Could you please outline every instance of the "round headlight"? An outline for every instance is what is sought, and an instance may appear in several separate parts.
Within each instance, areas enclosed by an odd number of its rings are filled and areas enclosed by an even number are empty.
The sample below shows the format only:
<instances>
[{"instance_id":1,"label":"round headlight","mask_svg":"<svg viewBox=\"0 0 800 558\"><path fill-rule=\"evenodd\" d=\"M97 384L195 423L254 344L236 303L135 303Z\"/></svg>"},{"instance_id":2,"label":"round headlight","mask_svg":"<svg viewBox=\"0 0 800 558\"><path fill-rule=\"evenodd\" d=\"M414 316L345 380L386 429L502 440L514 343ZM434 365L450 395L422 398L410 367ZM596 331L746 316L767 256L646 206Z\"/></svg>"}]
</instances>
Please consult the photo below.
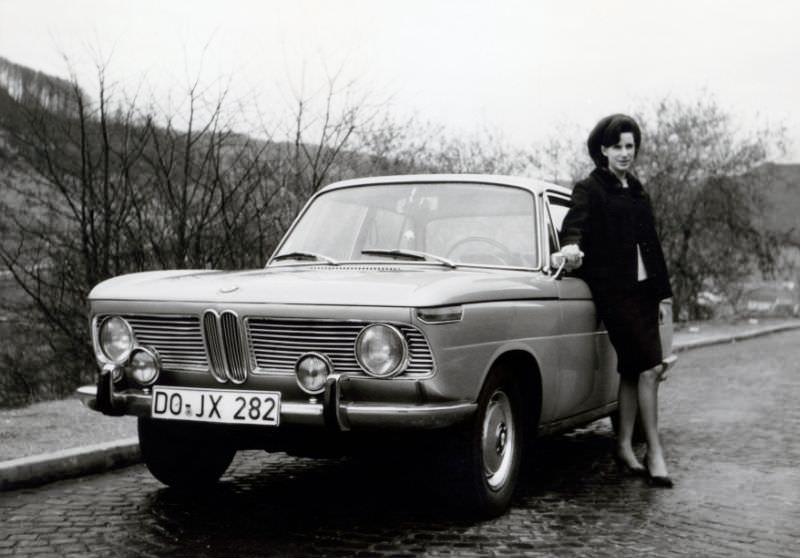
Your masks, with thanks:
<instances>
[{"instance_id":1,"label":"round headlight","mask_svg":"<svg viewBox=\"0 0 800 558\"><path fill-rule=\"evenodd\" d=\"M127 321L118 316L114 316L105 320L101 325L99 335L100 346L105 356L113 362L117 363L121 363L129 356L134 344L134 339L132 330Z\"/></svg>"},{"instance_id":2,"label":"round headlight","mask_svg":"<svg viewBox=\"0 0 800 558\"><path fill-rule=\"evenodd\" d=\"M295 371L298 384L306 393L313 394L321 393L324 389L327 378L333 369L332 363L323 355L316 353L308 353L300 357L295 366Z\"/></svg>"},{"instance_id":3,"label":"round headlight","mask_svg":"<svg viewBox=\"0 0 800 558\"><path fill-rule=\"evenodd\" d=\"M152 385L156 380L160 371L160 363L157 354L153 351L143 348L138 348L131 354L129 366L127 368L130 379L143 386Z\"/></svg>"},{"instance_id":4,"label":"round headlight","mask_svg":"<svg viewBox=\"0 0 800 558\"><path fill-rule=\"evenodd\" d=\"M363 329L357 338L355 350L357 359L362 368L370 375L378 377L389 377L401 371L406 366L408 355L408 348L406 340L398 329L386 324L374 324Z\"/></svg>"}]
</instances>

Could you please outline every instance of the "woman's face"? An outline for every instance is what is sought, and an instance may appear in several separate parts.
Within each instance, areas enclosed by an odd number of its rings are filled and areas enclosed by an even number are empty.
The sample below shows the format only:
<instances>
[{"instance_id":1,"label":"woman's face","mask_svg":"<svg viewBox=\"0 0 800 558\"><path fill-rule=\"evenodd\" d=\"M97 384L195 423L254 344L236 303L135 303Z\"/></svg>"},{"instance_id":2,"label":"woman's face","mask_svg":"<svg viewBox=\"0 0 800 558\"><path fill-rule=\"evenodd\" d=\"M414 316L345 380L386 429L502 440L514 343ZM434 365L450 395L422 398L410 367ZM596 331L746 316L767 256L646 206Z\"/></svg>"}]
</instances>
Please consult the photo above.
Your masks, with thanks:
<instances>
[{"instance_id":1,"label":"woman's face","mask_svg":"<svg viewBox=\"0 0 800 558\"><path fill-rule=\"evenodd\" d=\"M608 161L608 169L617 174L624 174L631 166L635 158L635 142L633 132L623 132L616 143L610 146L601 146L601 151Z\"/></svg>"}]
</instances>

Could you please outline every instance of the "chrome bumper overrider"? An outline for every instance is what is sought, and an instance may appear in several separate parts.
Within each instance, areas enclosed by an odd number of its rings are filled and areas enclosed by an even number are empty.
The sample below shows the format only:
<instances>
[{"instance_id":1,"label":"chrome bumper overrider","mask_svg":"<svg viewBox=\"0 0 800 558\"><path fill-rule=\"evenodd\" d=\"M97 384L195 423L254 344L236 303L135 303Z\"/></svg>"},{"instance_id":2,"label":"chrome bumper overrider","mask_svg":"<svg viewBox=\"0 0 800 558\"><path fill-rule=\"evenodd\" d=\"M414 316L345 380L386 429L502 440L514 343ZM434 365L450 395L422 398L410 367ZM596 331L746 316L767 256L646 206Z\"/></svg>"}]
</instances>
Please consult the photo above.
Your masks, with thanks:
<instances>
[{"instance_id":1,"label":"chrome bumper overrider","mask_svg":"<svg viewBox=\"0 0 800 558\"><path fill-rule=\"evenodd\" d=\"M424 429L442 428L462 422L474 414L478 404L471 402L462 402L427 404L377 404L346 402L340 400L341 384L349 379L345 376L332 375L328 379L321 403L305 403L283 402L281 406L281 423L332 427L344 431L361 428ZM152 395L138 391L114 391L110 374L102 373L97 386L92 385L79 387L76 393L83 403L91 409L111 415L131 415L146 417L151 415Z\"/></svg>"}]
</instances>

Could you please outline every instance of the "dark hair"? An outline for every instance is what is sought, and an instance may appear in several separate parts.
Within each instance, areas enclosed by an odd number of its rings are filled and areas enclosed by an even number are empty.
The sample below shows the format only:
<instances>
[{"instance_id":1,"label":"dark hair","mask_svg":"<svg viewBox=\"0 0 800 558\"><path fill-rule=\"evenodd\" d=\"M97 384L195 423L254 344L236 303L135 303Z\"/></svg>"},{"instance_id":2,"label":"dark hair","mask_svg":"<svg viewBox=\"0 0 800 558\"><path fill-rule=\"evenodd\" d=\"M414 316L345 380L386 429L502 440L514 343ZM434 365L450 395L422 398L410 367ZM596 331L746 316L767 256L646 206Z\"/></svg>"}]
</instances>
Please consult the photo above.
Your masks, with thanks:
<instances>
[{"instance_id":1,"label":"dark hair","mask_svg":"<svg viewBox=\"0 0 800 558\"><path fill-rule=\"evenodd\" d=\"M589 154L597 167L608 167L608 159L602 154L601 147L608 147L617 143L622 133L628 132L633 133L636 151L635 155L638 155L641 142L641 131L638 125L634 119L624 114L613 114L600 120L590 133L587 142Z\"/></svg>"}]
</instances>

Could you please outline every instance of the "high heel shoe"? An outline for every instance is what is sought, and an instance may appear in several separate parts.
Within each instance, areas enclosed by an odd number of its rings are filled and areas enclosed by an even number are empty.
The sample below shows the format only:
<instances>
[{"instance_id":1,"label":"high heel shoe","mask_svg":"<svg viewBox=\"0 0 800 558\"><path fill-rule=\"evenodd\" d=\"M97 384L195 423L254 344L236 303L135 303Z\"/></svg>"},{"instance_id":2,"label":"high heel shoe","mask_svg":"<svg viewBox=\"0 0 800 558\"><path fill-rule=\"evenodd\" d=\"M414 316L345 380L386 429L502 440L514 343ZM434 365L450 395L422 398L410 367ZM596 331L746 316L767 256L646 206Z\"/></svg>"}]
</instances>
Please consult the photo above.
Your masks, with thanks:
<instances>
[{"instance_id":1,"label":"high heel shoe","mask_svg":"<svg viewBox=\"0 0 800 558\"><path fill-rule=\"evenodd\" d=\"M652 475L649 468L647 464L647 456L645 456L645 464L644 469L646 478L648 482L651 486L663 488L670 488L670 489L674 487L674 483L670 477L666 476Z\"/></svg>"},{"instance_id":2,"label":"high heel shoe","mask_svg":"<svg viewBox=\"0 0 800 558\"><path fill-rule=\"evenodd\" d=\"M612 456L618 468L624 473L631 476L647 476L647 469L644 467L634 467L630 465L621 457L615 452Z\"/></svg>"},{"instance_id":3,"label":"high heel shoe","mask_svg":"<svg viewBox=\"0 0 800 558\"><path fill-rule=\"evenodd\" d=\"M670 489L674 487L674 483L669 476L657 476L651 475L647 470L647 478L648 482L651 486L665 488L670 488Z\"/></svg>"}]
</instances>

